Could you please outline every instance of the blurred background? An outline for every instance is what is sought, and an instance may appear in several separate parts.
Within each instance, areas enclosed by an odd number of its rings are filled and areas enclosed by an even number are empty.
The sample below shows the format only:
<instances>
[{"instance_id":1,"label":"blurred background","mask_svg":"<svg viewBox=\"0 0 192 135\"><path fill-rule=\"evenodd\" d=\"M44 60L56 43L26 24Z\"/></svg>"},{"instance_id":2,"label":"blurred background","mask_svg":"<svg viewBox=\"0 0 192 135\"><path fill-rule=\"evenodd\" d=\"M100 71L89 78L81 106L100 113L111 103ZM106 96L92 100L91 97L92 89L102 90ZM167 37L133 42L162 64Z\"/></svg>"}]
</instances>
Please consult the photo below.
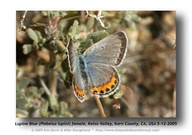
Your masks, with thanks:
<instances>
[{"instance_id":1,"label":"blurred background","mask_svg":"<svg viewBox=\"0 0 192 135\"><path fill-rule=\"evenodd\" d=\"M66 52L66 46L70 37L77 44L82 52L90 46L110 34L120 31L125 31L129 40L129 45L126 57L118 70L121 76L121 87L115 96L100 99L106 115L108 117L176 117L176 11L84 11L17 11L16 14L16 100L16 117L99 117L99 112L94 98L88 94L85 103L80 103L74 95L71 86L72 75L69 71Z\"/></svg>"}]
</instances>

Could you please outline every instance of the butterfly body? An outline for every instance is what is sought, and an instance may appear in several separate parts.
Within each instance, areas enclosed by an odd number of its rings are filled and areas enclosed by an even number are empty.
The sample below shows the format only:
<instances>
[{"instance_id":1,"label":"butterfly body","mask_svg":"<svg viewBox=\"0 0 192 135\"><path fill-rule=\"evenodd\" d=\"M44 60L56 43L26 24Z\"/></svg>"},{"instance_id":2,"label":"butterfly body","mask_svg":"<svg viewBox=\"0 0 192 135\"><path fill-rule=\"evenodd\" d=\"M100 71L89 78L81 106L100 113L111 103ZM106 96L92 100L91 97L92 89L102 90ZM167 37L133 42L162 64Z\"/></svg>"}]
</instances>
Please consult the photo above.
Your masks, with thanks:
<instances>
[{"instance_id":1,"label":"butterfly body","mask_svg":"<svg viewBox=\"0 0 192 135\"><path fill-rule=\"evenodd\" d=\"M68 59L71 73L73 74L72 86L74 91L74 93L77 98L80 102L83 102L88 91L89 92L93 95L97 96L101 98L110 96L111 95L116 92L119 87L120 83L120 78L118 73L115 67L119 66L122 62L122 61L125 56L127 49L128 44L128 40L126 34L123 32L117 32L119 33L112 34L101 40L87 49L83 54L79 55L78 56L77 50L74 45L71 39L68 46Z\"/></svg>"}]
</instances>

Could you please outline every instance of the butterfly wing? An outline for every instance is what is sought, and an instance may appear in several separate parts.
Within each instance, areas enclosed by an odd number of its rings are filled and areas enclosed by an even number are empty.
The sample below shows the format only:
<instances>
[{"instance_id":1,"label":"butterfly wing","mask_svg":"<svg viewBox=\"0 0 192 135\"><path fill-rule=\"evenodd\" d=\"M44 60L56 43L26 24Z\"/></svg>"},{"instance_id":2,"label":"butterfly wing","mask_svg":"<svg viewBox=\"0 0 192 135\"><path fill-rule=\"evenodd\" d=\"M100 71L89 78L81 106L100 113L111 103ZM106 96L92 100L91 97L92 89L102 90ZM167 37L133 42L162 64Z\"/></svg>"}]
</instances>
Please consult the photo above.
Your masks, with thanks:
<instances>
[{"instance_id":1,"label":"butterfly wing","mask_svg":"<svg viewBox=\"0 0 192 135\"><path fill-rule=\"evenodd\" d=\"M100 97L106 97L113 94L118 89L120 82L120 78L116 70L113 66L117 66L121 64L122 61L125 56L128 45L128 40L126 34L123 32L120 32L113 34L106 37L87 49L84 53L83 56L78 56L77 50L76 49L71 40L70 41L68 47L68 59L70 67L70 70L73 74L73 80L72 84L74 91L74 93L77 98L80 102L83 102L85 97L85 91L89 89L93 95L96 95Z\"/></svg>"},{"instance_id":2,"label":"butterfly wing","mask_svg":"<svg viewBox=\"0 0 192 135\"><path fill-rule=\"evenodd\" d=\"M71 38L67 47L67 52L68 50L67 54L68 52L68 61L71 73L72 72L73 73L75 69L76 65L76 61L78 56L77 49L76 49L74 44L73 43Z\"/></svg>"},{"instance_id":3,"label":"butterfly wing","mask_svg":"<svg viewBox=\"0 0 192 135\"><path fill-rule=\"evenodd\" d=\"M118 32L113 34L112 34L101 40L87 49L83 54L86 60L87 64L92 63L106 64L114 66L116 66L120 65L122 61L125 56L127 50L128 44L128 39L125 33L123 32Z\"/></svg>"},{"instance_id":4,"label":"butterfly wing","mask_svg":"<svg viewBox=\"0 0 192 135\"><path fill-rule=\"evenodd\" d=\"M68 60L71 73L73 74L72 87L74 91L74 94L80 102L83 102L85 98L85 90L87 90L88 84L87 74L84 69L84 59L81 55L79 56L75 47L72 41L73 40L70 40L67 48L68 50Z\"/></svg>"},{"instance_id":5,"label":"butterfly wing","mask_svg":"<svg viewBox=\"0 0 192 135\"><path fill-rule=\"evenodd\" d=\"M96 95L101 98L110 96L111 95L116 92L116 91L118 88L120 83L120 79L118 74L116 70L116 69L109 65L101 64L91 64L87 65L87 72L91 82L90 81L91 85L89 86L91 86L90 90L92 95Z\"/></svg>"},{"instance_id":6,"label":"butterfly wing","mask_svg":"<svg viewBox=\"0 0 192 135\"><path fill-rule=\"evenodd\" d=\"M87 87L87 82L86 78L82 77L84 76L82 75L80 70L76 70L76 71L73 75L72 87L74 91L74 94L76 97L80 102L84 102L86 93L85 94L85 90Z\"/></svg>"}]
</instances>

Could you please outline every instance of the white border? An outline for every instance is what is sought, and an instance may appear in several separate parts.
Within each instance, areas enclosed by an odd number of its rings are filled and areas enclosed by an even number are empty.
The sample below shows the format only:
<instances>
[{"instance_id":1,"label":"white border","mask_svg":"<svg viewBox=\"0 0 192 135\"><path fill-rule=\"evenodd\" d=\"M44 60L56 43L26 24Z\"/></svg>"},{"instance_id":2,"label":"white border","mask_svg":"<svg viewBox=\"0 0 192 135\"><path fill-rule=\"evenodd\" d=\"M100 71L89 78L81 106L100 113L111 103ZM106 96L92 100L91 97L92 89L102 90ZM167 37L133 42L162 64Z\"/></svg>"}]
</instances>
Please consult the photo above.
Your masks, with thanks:
<instances>
[{"instance_id":1,"label":"white border","mask_svg":"<svg viewBox=\"0 0 192 135\"><path fill-rule=\"evenodd\" d=\"M0 114L1 118L0 127L0 132L3 134L15 133L22 134L35 134L29 130L22 127L16 127L14 124L16 120L15 115L15 73L16 75L15 66L16 62L15 41L15 33L16 28L15 23L16 20L15 13L16 10L47 10L85 10L96 10L100 9L107 10L176 10L178 15L183 19L183 36L180 38L183 38L183 43L176 46L182 46L184 52L180 52L181 55L183 55L184 65L178 65L177 69L182 66L183 71L182 72L184 77L183 80L183 88L179 90L184 92L182 99L184 100L182 105L184 106L182 112L182 119L178 122L179 126L170 128L168 127L164 128L159 132L151 134L172 134L177 135L184 134L188 134L192 133L191 127L192 115L191 107L192 100L191 96L192 96L191 82L192 68L191 60L192 56L192 41L191 29L192 24L191 7L189 1L177 0L178 1L172 0L121 0L115 1L111 0L107 0L99 2L98 0L67 0L69 1L61 0L36 0L31 1L25 0L7 0L1 2L1 17L0 25L1 51L0 55L1 60L1 64L0 68L1 74L1 92L0 103L1 107ZM138 134L138 132L115 132L115 134ZM78 134L91 134L89 133L78 132ZM106 134L106 132L102 132L98 134ZM49 134L52 132L44 133L39 134ZM71 134L77 134L77 132L75 132ZM142 132L140 134L148 134ZM112 134L109 131L108 134ZM181 50L177 50L178 52Z\"/></svg>"}]
</instances>

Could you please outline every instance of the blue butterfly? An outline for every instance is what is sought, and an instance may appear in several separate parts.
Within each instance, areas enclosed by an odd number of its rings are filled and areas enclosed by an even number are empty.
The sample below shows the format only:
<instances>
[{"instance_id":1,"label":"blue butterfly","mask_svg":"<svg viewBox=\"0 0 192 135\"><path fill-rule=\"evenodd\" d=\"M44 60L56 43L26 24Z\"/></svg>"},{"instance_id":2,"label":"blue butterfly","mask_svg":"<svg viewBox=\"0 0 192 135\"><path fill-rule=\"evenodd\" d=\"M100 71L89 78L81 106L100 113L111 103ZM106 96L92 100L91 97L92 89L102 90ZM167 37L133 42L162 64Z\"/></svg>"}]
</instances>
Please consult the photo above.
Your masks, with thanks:
<instances>
[{"instance_id":1,"label":"blue butterfly","mask_svg":"<svg viewBox=\"0 0 192 135\"><path fill-rule=\"evenodd\" d=\"M101 98L107 97L115 93L118 89L121 81L120 82L120 77L115 67L120 66L121 62L125 58L128 46L128 39L126 34L122 31L123 32L118 32L110 35L101 40L88 48L83 54L78 55L77 49L75 48L74 44L71 39L67 47L68 53L68 59L70 70L73 75L72 86L75 95L80 102L83 102L88 91L92 94L91 95L97 96Z\"/></svg>"}]
</instances>

